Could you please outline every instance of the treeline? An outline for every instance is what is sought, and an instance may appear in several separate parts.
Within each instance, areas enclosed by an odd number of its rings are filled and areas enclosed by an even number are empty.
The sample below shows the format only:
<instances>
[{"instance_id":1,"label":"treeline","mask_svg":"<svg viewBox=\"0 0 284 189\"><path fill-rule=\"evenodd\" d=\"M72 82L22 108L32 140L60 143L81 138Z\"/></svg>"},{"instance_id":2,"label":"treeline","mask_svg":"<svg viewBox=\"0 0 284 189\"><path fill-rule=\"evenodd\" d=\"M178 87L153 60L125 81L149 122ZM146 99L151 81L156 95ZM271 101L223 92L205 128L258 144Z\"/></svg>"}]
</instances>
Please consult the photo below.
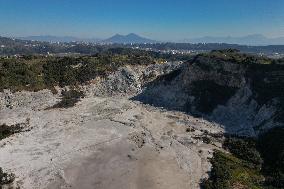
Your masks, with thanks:
<instances>
[{"instance_id":1,"label":"treeline","mask_svg":"<svg viewBox=\"0 0 284 189\"><path fill-rule=\"evenodd\" d=\"M213 50L209 53L205 53L201 54L201 56L205 56L217 61L223 61L234 63L241 64L249 66L254 65L258 66L261 65L271 65L275 64L279 65L280 64L284 64L284 58L280 59L272 59L265 56L259 56L251 54L243 53L239 50L238 49L234 49L228 48L230 49Z\"/></svg>"},{"instance_id":2,"label":"treeline","mask_svg":"<svg viewBox=\"0 0 284 189\"><path fill-rule=\"evenodd\" d=\"M11 89L15 91L22 90L31 90L35 91L47 88L51 88L57 85L61 86L82 84L99 76L105 76L109 73L124 65L147 65L157 63L162 63L170 59L175 59L179 57L164 57L157 53L145 51L121 48L114 48L116 49L111 49L89 56L72 56L64 57L40 56L28 55L17 58L13 57L7 58L0 58L0 92L4 89Z\"/></svg>"}]
</instances>

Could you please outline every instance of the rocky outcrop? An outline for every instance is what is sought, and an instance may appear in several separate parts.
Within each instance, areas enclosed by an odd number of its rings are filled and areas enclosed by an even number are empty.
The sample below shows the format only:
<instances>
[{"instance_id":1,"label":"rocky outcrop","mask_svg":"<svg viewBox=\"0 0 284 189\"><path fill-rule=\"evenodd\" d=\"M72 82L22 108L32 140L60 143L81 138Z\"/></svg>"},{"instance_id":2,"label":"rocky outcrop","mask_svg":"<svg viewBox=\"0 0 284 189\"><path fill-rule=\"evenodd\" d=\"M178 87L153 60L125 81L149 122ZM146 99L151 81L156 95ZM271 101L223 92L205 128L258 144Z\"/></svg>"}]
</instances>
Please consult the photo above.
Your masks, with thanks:
<instances>
[{"instance_id":1,"label":"rocky outcrop","mask_svg":"<svg viewBox=\"0 0 284 189\"><path fill-rule=\"evenodd\" d=\"M92 85L85 86L85 90L91 95L106 96L112 96L116 95L129 96L134 95L140 92L146 84L156 79L160 75L165 75L178 68L182 62L169 62L162 64L154 64L147 66L125 66L120 68L115 72L109 75L105 78L100 79Z\"/></svg>"},{"instance_id":2,"label":"rocky outcrop","mask_svg":"<svg viewBox=\"0 0 284 189\"><path fill-rule=\"evenodd\" d=\"M108 75L104 78L98 77L85 85L79 86L80 90L84 91L88 96L131 96L135 95L141 91L144 85L156 79L159 75L163 75L167 74L176 69L180 66L182 62L169 62L162 64L151 64L147 66L132 66L130 65L119 68L118 70ZM25 91L13 92L10 90L6 90L0 93L0 110L5 109L13 109L19 107L26 108L30 108L34 110L42 110L52 106L59 101L61 92L63 90L69 90L71 87L65 86L64 88L56 87L55 86L57 94L52 93L52 91L46 89L41 91L33 92Z\"/></svg>"},{"instance_id":3,"label":"rocky outcrop","mask_svg":"<svg viewBox=\"0 0 284 189\"><path fill-rule=\"evenodd\" d=\"M4 90L4 92L0 93L0 110L5 109L12 109L15 107L22 107L34 109L40 108L43 109L49 107L47 106L53 104L58 101L58 93L57 95L53 94L50 90L44 90L36 92L32 92L24 91L14 93L9 90Z\"/></svg>"}]
</instances>

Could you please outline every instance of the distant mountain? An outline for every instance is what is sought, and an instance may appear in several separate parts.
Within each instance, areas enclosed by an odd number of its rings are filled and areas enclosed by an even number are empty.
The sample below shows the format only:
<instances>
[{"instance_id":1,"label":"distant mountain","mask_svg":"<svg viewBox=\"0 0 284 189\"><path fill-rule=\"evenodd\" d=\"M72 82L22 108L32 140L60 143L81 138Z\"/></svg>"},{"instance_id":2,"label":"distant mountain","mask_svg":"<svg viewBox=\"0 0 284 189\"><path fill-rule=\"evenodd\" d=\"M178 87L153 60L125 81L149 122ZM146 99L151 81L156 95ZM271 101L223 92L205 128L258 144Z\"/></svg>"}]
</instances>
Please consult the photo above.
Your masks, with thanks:
<instances>
[{"instance_id":1,"label":"distant mountain","mask_svg":"<svg viewBox=\"0 0 284 189\"><path fill-rule=\"evenodd\" d=\"M103 41L103 42L108 43L116 43L123 44L138 43L136 44L141 43L139 44L144 43L157 43L157 41L142 37L136 34L132 33L131 33L127 35L123 35L117 34Z\"/></svg>"},{"instance_id":2,"label":"distant mountain","mask_svg":"<svg viewBox=\"0 0 284 189\"><path fill-rule=\"evenodd\" d=\"M1 44L2 48L7 47L18 47L23 48L26 46L24 45L33 44L37 44L34 42L26 40L22 40L13 38L5 37L0 36L0 46ZM40 41L39 43L41 43Z\"/></svg>"},{"instance_id":3,"label":"distant mountain","mask_svg":"<svg viewBox=\"0 0 284 189\"><path fill-rule=\"evenodd\" d=\"M140 36L133 33L130 34L126 35L124 35L126 36L117 34L109 38L104 40L87 38L81 38L69 36L57 36L45 35L35 36L21 37L17 39L25 40L28 40L46 42L89 42L94 43L98 42L111 43L127 44L134 43L156 43L157 41L145 38Z\"/></svg>"},{"instance_id":4,"label":"distant mountain","mask_svg":"<svg viewBox=\"0 0 284 189\"><path fill-rule=\"evenodd\" d=\"M241 37L230 37L232 36L224 37L214 37L208 36L200 38L190 39L186 39L181 42L196 43L224 43L231 44L250 45L284 45L284 37L272 38L268 38L262 35L258 34L252 34L254 35L250 35Z\"/></svg>"},{"instance_id":5,"label":"distant mountain","mask_svg":"<svg viewBox=\"0 0 284 189\"><path fill-rule=\"evenodd\" d=\"M131 44L130 43L138 44L148 43L146 44L155 43L159 43L157 41L143 37L133 33L129 33L131 34L124 35L117 34L107 39L103 40L95 38L82 38L70 36L61 36L41 35L37 36L19 37L16 39L27 40L37 41L44 42L80 42L101 43L99 42L106 43ZM217 37L209 36L198 38L194 38L184 39L177 42L183 43L224 43L228 44L249 45L255 46L276 45L284 45L284 37L272 38L265 37L264 35L258 34L252 34L254 35L249 35L241 37L233 37L229 36L225 37Z\"/></svg>"},{"instance_id":6,"label":"distant mountain","mask_svg":"<svg viewBox=\"0 0 284 189\"><path fill-rule=\"evenodd\" d=\"M70 36L56 36L45 35L41 36L35 36L21 37L18 39L27 40L39 41L46 42L96 42L100 41L99 39L95 39L81 38Z\"/></svg>"},{"instance_id":7,"label":"distant mountain","mask_svg":"<svg viewBox=\"0 0 284 189\"><path fill-rule=\"evenodd\" d=\"M120 44L106 45L100 44L89 44L73 43L55 44L47 42L26 40L23 40L5 37L0 37L0 56L12 55L19 54L45 54L50 53L54 54L61 53L70 53L91 54L95 54L109 48L123 47L130 48L134 46L128 44ZM275 53L279 54L281 58L284 53L284 45L255 46L239 45L235 44L215 43L196 44L188 43L161 43L157 44L156 41L150 40L151 43L145 43L150 41L143 41L144 43L139 41L140 44L134 44L142 49L150 48L154 50L166 51L171 50L187 50L200 52L223 49L238 49L242 52L251 53L257 53L255 54L263 53L267 55L271 55Z\"/></svg>"}]
</instances>

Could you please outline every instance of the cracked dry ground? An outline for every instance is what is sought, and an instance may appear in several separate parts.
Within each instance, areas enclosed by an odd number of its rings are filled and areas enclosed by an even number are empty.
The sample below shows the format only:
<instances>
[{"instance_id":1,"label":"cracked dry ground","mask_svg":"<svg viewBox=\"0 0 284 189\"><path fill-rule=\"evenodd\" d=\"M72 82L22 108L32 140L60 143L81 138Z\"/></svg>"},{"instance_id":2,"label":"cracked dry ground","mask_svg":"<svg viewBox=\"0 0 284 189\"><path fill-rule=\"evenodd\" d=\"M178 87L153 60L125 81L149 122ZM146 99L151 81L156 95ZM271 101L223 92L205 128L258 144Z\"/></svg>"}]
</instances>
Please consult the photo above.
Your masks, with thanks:
<instances>
[{"instance_id":1,"label":"cracked dry ground","mask_svg":"<svg viewBox=\"0 0 284 189\"><path fill-rule=\"evenodd\" d=\"M0 114L2 123L12 124L16 122L24 122L28 119L31 131L17 134L0 142L0 165L5 169L15 173L17 184L22 188L53 188L112 189L122 188L127 189L172 189L199 188L200 179L206 176L206 172L211 168L208 159L212 154L212 150L221 144L217 141L210 144L203 143L201 137L205 131L211 133L223 132L218 126L200 119L189 116L180 112L171 112L145 105L123 98L116 98L86 97L74 107L68 109L36 110L25 108L17 108L10 110L2 110Z\"/></svg>"}]
</instances>

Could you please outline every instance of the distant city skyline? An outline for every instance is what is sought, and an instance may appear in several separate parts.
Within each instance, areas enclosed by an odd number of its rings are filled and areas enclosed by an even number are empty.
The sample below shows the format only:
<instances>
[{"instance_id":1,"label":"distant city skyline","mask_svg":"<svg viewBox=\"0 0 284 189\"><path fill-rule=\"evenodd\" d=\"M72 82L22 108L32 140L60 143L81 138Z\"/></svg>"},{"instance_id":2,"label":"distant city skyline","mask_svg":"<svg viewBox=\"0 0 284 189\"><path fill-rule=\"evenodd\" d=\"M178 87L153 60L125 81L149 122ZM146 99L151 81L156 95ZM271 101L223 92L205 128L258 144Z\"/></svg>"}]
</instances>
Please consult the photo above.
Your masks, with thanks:
<instances>
[{"instance_id":1,"label":"distant city skyline","mask_svg":"<svg viewBox=\"0 0 284 189\"><path fill-rule=\"evenodd\" d=\"M261 34L267 37L284 37L284 0L278 0L271 1L267 0L240 0L236 1L218 0L177 0L173 1L169 0L136 0L122 0L118 1L112 0L83 0L79 1L71 0L51 0L47 1L29 0L24 1L20 0L0 0L0 35L5 36L12 36L16 37L44 35L61 36L72 36L82 38L94 38L105 39L118 33L125 35L129 33L135 33L148 38L163 41L174 41L207 36L226 37L226 36L239 37L254 34Z\"/></svg>"}]
</instances>

